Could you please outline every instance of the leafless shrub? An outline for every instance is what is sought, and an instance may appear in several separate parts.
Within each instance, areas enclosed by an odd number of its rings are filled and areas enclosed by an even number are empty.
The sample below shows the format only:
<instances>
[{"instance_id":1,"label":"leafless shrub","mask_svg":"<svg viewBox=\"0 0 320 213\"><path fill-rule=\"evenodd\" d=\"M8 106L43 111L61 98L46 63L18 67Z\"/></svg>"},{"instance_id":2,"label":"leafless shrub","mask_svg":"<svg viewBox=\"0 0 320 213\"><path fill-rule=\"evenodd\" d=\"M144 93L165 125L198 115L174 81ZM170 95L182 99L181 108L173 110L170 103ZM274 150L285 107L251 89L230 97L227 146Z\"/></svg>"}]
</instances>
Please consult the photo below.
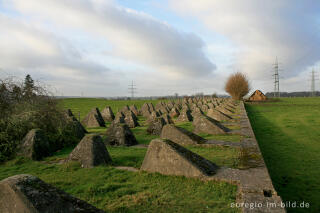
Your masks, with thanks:
<instances>
[{"instance_id":1,"label":"leafless shrub","mask_svg":"<svg viewBox=\"0 0 320 213\"><path fill-rule=\"evenodd\" d=\"M246 75L240 72L235 72L237 73L232 74L228 79L225 86L225 91L231 95L233 99L237 100L241 100L244 96L248 94L250 90L250 84L248 79Z\"/></svg>"}]
</instances>

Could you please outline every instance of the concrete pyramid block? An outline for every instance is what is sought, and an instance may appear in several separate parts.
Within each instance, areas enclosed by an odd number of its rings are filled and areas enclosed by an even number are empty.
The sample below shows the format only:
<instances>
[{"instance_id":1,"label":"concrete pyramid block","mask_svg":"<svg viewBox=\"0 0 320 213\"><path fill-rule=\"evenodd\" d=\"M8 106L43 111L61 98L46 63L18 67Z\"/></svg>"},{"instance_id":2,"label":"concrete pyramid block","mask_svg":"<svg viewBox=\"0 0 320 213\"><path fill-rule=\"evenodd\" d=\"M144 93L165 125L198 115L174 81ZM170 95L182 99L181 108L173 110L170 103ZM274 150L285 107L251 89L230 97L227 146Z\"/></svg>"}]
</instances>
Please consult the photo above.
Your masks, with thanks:
<instances>
[{"instance_id":1,"label":"concrete pyramid block","mask_svg":"<svg viewBox=\"0 0 320 213\"><path fill-rule=\"evenodd\" d=\"M146 123L150 124L152 122L158 117L160 116L159 112L155 111L152 111L148 117L146 121Z\"/></svg>"},{"instance_id":2,"label":"concrete pyramid block","mask_svg":"<svg viewBox=\"0 0 320 213\"><path fill-rule=\"evenodd\" d=\"M168 114L170 111L168 107L162 107L159 109L157 110L161 112L161 114Z\"/></svg>"},{"instance_id":3,"label":"concrete pyramid block","mask_svg":"<svg viewBox=\"0 0 320 213\"><path fill-rule=\"evenodd\" d=\"M165 124L166 126L166 124L165 120L161 117L158 117L156 118L150 122L148 127L147 130L148 134L159 135L161 134L162 129Z\"/></svg>"},{"instance_id":4,"label":"concrete pyramid block","mask_svg":"<svg viewBox=\"0 0 320 213\"><path fill-rule=\"evenodd\" d=\"M40 179L34 176L26 174L22 174L9 177L1 181L0 182L0 212L3 213L66 213L74 212L81 213L102 213L105 211L100 210L84 201L74 197L61 190L58 189L44 182Z\"/></svg>"},{"instance_id":5,"label":"concrete pyramid block","mask_svg":"<svg viewBox=\"0 0 320 213\"><path fill-rule=\"evenodd\" d=\"M163 127L160 137L163 139L167 139L172 141L178 144L183 145L191 145L202 144L206 142L207 141L203 138L193 133L188 131L183 128L175 126L171 124L168 124Z\"/></svg>"},{"instance_id":6,"label":"concrete pyramid block","mask_svg":"<svg viewBox=\"0 0 320 213\"><path fill-rule=\"evenodd\" d=\"M177 107L173 107L170 112L169 115L173 118L178 117L180 114L179 109L178 111Z\"/></svg>"},{"instance_id":7,"label":"concrete pyramid block","mask_svg":"<svg viewBox=\"0 0 320 213\"><path fill-rule=\"evenodd\" d=\"M226 106L233 110L236 110L236 106L235 105L231 103L227 103Z\"/></svg>"},{"instance_id":8,"label":"concrete pyramid block","mask_svg":"<svg viewBox=\"0 0 320 213\"><path fill-rule=\"evenodd\" d=\"M213 119L203 115L195 116L193 122L194 130L193 132L197 134L201 133L214 134L224 134L229 131L229 129L225 127L217 121Z\"/></svg>"},{"instance_id":9,"label":"concrete pyramid block","mask_svg":"<svg viewBox=\"0 0 320 213\"><path fill-rule=\"evenodd\" d=\"M134 105L132 105L129 107L131 111L136 115L134 116L138 116L139 114L139 112L136 106Z\"/></svg>"},{"instance_id":10,"label":"concrete pyramid block","mask_svg":"<svg viewBox=\"0 0 320 213\"><path fill-rule=\"evenodd\" d=\"M171 117L171 116L167 114L164 114L160 116L165 120L166 124L174 124L174 122Z\"/></svg>"},{"instance_id":11,"label":"concrete pyramid block","mask_svg":"<svg viewBox=\"0 0 320 213\"><path fill-rule=\"evenodd\" d=\"M144 103L141 108L140 111L150 110L148 103Z\"/></svg>"},{"instance_id":12,"label":"concrete pyramid block","mask_svg":"<svg viewBox=\"0 0 320 213\"><path fill-rule=\"evenodd\" d=\"M185 103L181 105L181 110L190 110L190 108L188 104Z\"/></svg>"},{"instance_id":13,"label":"concrete pyramid block","mask_svg":"<svg viewBox=\"0 0 320 213\"><path fill-rule=\"evenodd\" d=\"M86 129L83 126L78 120L74 118L72 121L71 123L70 121L70 125L74 132L76 137L81 140L85 135L87 133L88 133Z\"/></svg>"},{"instance_id":14,"label":"concrete pyramid block","mask_svg":"<svg viewBox=\"0 0 320 213\"><path fill-rule=\"evenodd\" d=\"M214 109L209 109L207 113L207 116L215 120L220 121L227 121L232 119L232 117L230 117L230 116L223 113L218 110Z\"/></svg>"},{"instance_id":15,"label":"concrete pyramid block","mask_svg":"<svg viewBox=\"0 0 320 213\"><path fill-rule=\"evenodd\" d=\"M47 137L46 136L44 131L40 129L32 129L26 135L18 146L17 156L21 156L35 160L40 160L44 157L49 156L51 148Z\"/></svg>"},{"instance_id":16,"label":"concrete pyramid block","mask_svg":"<svg viewBox=\"0 0 320 213\"><path fill-rule=\"evenodd\" d=\"M147 103L150 110L151 111L155 111L155 108L153 104L151 103Z\"/></svg>"},{"instance_id":17,"label":"concrete pyramid block","mask_svg":"<svg viewBox=\"0 0 320 213\"><path fill-rule=\"evenodd\" d=\"M130 110L125 112L124 111L124 116L125 116L124 120L127 125L131 128L136 128L134 127L140 126L137 120L137 118L134 113Z\"/></svg>"},{"instance_id":18,"label":"concrete pyramid block","mask_svg":"<svg viewBox=\"0 0 320 213\"><path fill-rule=\"evenodd\" d=\"M108 106L104 108L101 112L102 118L103 116L104 121L108 121L111 122L113 121L115 117L113 112L110 106Z\"/></svg>"},{"instance_id":19,"label":"concrete pyramid block","mask_svg":"<svg viewBox=\"0 0 320 213\"><path fill-rule=\"evenodd\" d=\"M201 106L201 110L206 113L207 111L208 113L209 108L207 104L205 104Z\"/></svg>"},{"instance_id":20,"label":"concrete pyramid block","mask_svg":"<svg viewBox=\"0 0 320 213\"><path fill-rule=\"evenodd\" d=\"M125 123L125 116L122 112L118 111L116 114L115 118L112 123L112 124L121 123Z\"/></svg>"},{"instance_id":21,"label":"concrete pyramid block","mask_svg":"<svg viewBox=\"0 0 320 213\"><path fill-rule=\"evenodd\" d=\"M223 113L230 116L231 115L234 113L232 111L228 109L223 106L218 106L214 109L218 110Z\"/></svg>"},{"instance_id":22,"label":"concrete pyramid block","mask_svg":"<svg viewBox=\"0 0 320 213\"><path fill-rule=\"evenodd\" d=\"M208 160L173 142L169 140L155 139L150 142L144 160L140 169L144 171L152 172L156 172L167 175L176 175L190 177L197 177L210 176L216 173L218 166Z\"/></svg>"},{"instance_id":23,"label":"concrete pyramid block","mask_svg":"<svg viewBox=\"0 0 320 213\"><path fill-rule=\"evenodd\" d=\"M175 103L173 101L169 101L167 104L167 107L171 110L174 106Z\"/></svg>"},{"instance_id":24,"label":"concrete pyramid block","mask_svg":"<svg viewBox=\"0 0 320 213\"><path fill-rule=\"evenodd\" d=\"M212 103L209 103L207 104L210 110L210 108L213 108L216 106Z\"/></svg>"},{"instance_id":25,"label":"concrete pyramid block","mask_svg":"<svg viewBox=\"0 0 320 213\"><path fill-rule=\"evenodd\" d=\"M69 155L67 161L79 161L82 167L86 168L90 168L103 164L108 164L112 162L111 158L100 136L96 134L89 134L91 135L86 135L79 143Z\"/></svg>"},{"instance_id":26,"label":"concrete pyramid block","mask_svg":"<svg viewBox=\"0 0 320 213\"><path fill-rule=\"evenodd\" d=\"M153 110L154 112L155 110L154 106L150 103L144 103L142 107L141 106L140 114L144 115L142 116L148 118Z\"/></svg>"},{"instance_id":27,"label":"concrete pyramid block","mask_svg":"<svg viewBox=\"0 0 320 213\"><path fill-rule=\"evenodd\" d=\"M83 126L76 118L73 114L71 110L69 108L66 112L67 119L69 122L70 127L72 128L75 134L75 135L78 139L82 139L85 135L87 133L88 133L86 129Z\"/></svg>"},{"instance_id":28,"label":"concrete pyramid block","mask_svg":"<svg viewBox=\"0 0 320 213\"><path fill-rule=\"evenodd\" d=\"M156 110L158 110L166 106L167 105L163 102L161 101L157 103L155 107Z\"/></svg>"},{"instance_id":29,"label":"concrete pyramid block","mask_svg":"<svg viewBox=\"0 0 320 213\"><path fill-rule=\"evenodd\" d=\"M148 118L151 114L152 112L148 109L144 109L146 110L141 111L142 116L146 118Z\"/></svg>"},{"instance_id":30,"label":"concrete pyramid block","mask_svg":"<svg viewBox=\"0 0 320 213\"><path fill-rule=\"evenodd\" d=\"M93 108L82 121L81 123L85 126L88 127L105 127L105 123L100 112L98 108Z\"/></svg>"},{"instance_id":31,"label":"concrete pyramid block","mask_svg":"<svg viewBox=\"0 0 320 213\"><path fill-rule=\"evenodd\" d=\"M235 112L235 108L227 104L224 104L223 107L233 113Z\"/></svg>"},{"instance_id":32,"label":"concrete pyramid block","mask_svg":"<svg viewBox=\"0 0 320 213\"><path fill-rule=\"evenodd\" d=\"M200 116L204 114L203 113L202 110L198 107L194 107L191 113L192 117Z\"/></svg>"},{"instance_id":33,"label":"concrete pyramid block","mask_svg":"<svg viewBox=\"0 0 320 213\"><path fill-rule=\"evenodd\" d=\"M185 108L183 109L182 109L178 118L177 119L178 122L185 122L192 121L193 119L192 114L191 116L191 111L189 109Z\"/></svg>"},{"instance_id":34,"label":"concrete pyramid block","mask_svg":"<svg viewBox=\"0 0 320 213\"><path fill-rule=\"evenodd\" d=\"M106 144L114 146L120 146L118 145L125 146L130 146L138 144L138 143L134 135L128 126L129 125L117 123L114 123L110 125L111 126L107 129L106 136L107 134L107 138L105 141Z\"/></svg>"},{"instance_id":35,"label":"concrete pyramid block","mask_svg":"<svg viewBox=\"0 0 320 213\"><path fill-rule=\"evenodd\" d=\"M120 110L123 114L124 113L130 110L129 106L127 105L126 105Z\"/></svg>"}]
</instances>

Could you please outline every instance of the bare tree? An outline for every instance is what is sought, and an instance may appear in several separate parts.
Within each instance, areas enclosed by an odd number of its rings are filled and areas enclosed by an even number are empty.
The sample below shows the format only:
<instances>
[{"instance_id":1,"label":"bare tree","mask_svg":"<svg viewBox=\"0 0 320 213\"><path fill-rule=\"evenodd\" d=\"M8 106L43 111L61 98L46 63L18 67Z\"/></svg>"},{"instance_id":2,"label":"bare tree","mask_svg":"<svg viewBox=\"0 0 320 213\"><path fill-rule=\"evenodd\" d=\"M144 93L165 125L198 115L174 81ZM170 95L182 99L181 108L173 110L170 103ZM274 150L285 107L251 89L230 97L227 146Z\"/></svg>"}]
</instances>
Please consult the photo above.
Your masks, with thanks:
<instances>
[{"instance_id":1,"label":"bare tree","mask_svg":"<svg viewBox=\"0 0 320 213\"><path fill-rule=\"evenodd\" d=\"M237 100L241 100L244 96L248 94L250 90L250 84L248 79L246 75L240 72L235 72L237 73L232 74L228 79L225 86L225 91L231 95L233 99Z\"/></svg>"}]
</instances>

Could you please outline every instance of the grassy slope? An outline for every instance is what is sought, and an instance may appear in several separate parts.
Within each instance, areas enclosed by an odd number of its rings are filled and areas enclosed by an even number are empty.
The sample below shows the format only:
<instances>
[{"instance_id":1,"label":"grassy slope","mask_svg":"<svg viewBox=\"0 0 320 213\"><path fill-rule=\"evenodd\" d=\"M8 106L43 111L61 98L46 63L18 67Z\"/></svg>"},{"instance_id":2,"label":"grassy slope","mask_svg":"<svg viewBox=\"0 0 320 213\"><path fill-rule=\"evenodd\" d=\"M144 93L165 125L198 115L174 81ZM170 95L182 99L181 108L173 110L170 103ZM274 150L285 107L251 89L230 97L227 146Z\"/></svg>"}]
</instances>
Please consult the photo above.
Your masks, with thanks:
<instances>
[{"instance_id":1,"label":"grassy slope","mask_svg":"<svg viewBox=\"0 0 320 213\"><path fill-rule=\"evenodd\" d=\"M284 201L303 201L311 203L311 209L288 209L288 212L320 212L320 117L320 98L283 98L280 102L257 104L247 104L246 106L250 120L269 171L273 182L276 189Z\"/></svg>"}]
</instances>

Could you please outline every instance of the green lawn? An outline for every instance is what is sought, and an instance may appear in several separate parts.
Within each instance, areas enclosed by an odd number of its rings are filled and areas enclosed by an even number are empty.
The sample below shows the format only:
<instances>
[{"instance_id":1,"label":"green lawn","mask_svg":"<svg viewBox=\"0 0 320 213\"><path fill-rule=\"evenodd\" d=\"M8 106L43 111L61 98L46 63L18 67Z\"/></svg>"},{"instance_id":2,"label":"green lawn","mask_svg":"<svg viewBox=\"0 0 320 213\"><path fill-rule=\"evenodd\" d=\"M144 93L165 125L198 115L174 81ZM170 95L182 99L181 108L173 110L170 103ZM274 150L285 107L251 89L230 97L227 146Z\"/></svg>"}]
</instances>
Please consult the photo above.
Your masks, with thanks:
<instances>
[{"instance_id":1,"label":"green lawn","mask_svg":"<svg viewBox=\"0 0 320 213\"><path fill-rule=\"evenodd\" d=\"M206 146L186 146L186 148L194 152L211 161L220 166L233 167L237 168L239 161L239 149L230 147L225 147L205 145ZM140 168L144 158L147 151L147 147L139 147L111 146L107 146L107 149L113 160L112 166L127 166L131 167ZM44 161L47 163L56 163L66 158L71 151L72 151L74 147L67 147L51 156L52 157L47 157Z\"/></svg>"},{"instance_id":2,"label":"green lawn","mask_svg":"<svg viewBox=\"0 0 320 213\"><path fill-rule=\"evenodd\" d=\"M281 98L279 102L257 103L249 103L245 105L257 139L272 179L274 185L277 191L284 201L310 202L311 209L288 209L288 212L320 212L320 98Z\"/></svg>"},{"instance_id":3,"label":"green lawn","mask_svg":"<svg viewBox=\"0 0 320 213\"><path fill-rule=\"evenodd\" d=\"M19 158L5 163L0 166L0 180L13 175L20 174L31 174L37 176L46 182L51 184L73 195L109 212L231 212L240 212L236 209L230 209L230 203L235 202L237 186L228 183L211 181L203 182L198 179L173 176L166 176L159 174L151 174L144 172L132 172L115 169L109 166L101 166L90 169L84 169L76 162L65 164L58 164L59 160L64 159L72 149L72 147L63 150L48 158L40 162ZM133 166L139 168L143 160L147 148L112 147L108 147L109 152L113 159L113 166ZM220 162L224 157L220 156Z\"/></svg>"},{"instance_id":4,"label":"green lawn","mask_svg":"<svg viewBox=\"0 0 320 213\"><path fill-rule=\"evenodd\" d=\"M234 168L238 168L239 164L239 149L230 147L210 146L203 146L205 147L199 146L187 146L186 148L195 153L215 163L216 165L221 166Z\"/></svg>"},{"instance_id":5,"label":"green lawn","mask_svg":"<svg viewBox=\"0 0 320 213\"><path fill-rule=\"evenodd\" d=\"M233 134L226 134L214 135L203 133L198 134L198 135L208 140L228 141L231 142L240 142L242 138L242 136L241 135ZM192 122L176 122L175 125L185 129L191 132L193 132L194 126L193 128Z\"/></svg>"},{"instance_id":6,"label":"green lawn","mask_svg":"<svg viewBox=\"0 0 320 213\"><path fill-rule=\"evenodd\" d=\"M159 138L159 136L153 135L147 133L147 126L142 124L144 124L144 121L139 120L139 123L142 125L137 127L131 129L131 130L135 136L139 144L149 144L151 140L156 139L154 138ZM91 128L87 128L87 130L89 133L93 133L100 134L104 139L108 126L109 128L110 123L108 121L106 124L106 127L99 127Z\"/></svg>"},{"instance_id":7,"label":"green lawn","mask_svg":"<svg viewBox=\"0 0 320 213\"><path fill-rule=\"evenodd\" d=\"M140 109L143 104L147 102L149 103L153 103L155 107L157 102L159 102L160 100L108 100L100 98L65 98L67 99L62 99L60 100L60 104L63 108L70 109L71 109L75 116L78 118L80 112L80 120L81 120L89 113L91 109L97 107L101 110L107 106L110 106L115 115L117 111L122 109L125 105L129 106L134 104ZM161 101L165 101L166 100L162 100Z\"/></svg>"}]
</instances>

